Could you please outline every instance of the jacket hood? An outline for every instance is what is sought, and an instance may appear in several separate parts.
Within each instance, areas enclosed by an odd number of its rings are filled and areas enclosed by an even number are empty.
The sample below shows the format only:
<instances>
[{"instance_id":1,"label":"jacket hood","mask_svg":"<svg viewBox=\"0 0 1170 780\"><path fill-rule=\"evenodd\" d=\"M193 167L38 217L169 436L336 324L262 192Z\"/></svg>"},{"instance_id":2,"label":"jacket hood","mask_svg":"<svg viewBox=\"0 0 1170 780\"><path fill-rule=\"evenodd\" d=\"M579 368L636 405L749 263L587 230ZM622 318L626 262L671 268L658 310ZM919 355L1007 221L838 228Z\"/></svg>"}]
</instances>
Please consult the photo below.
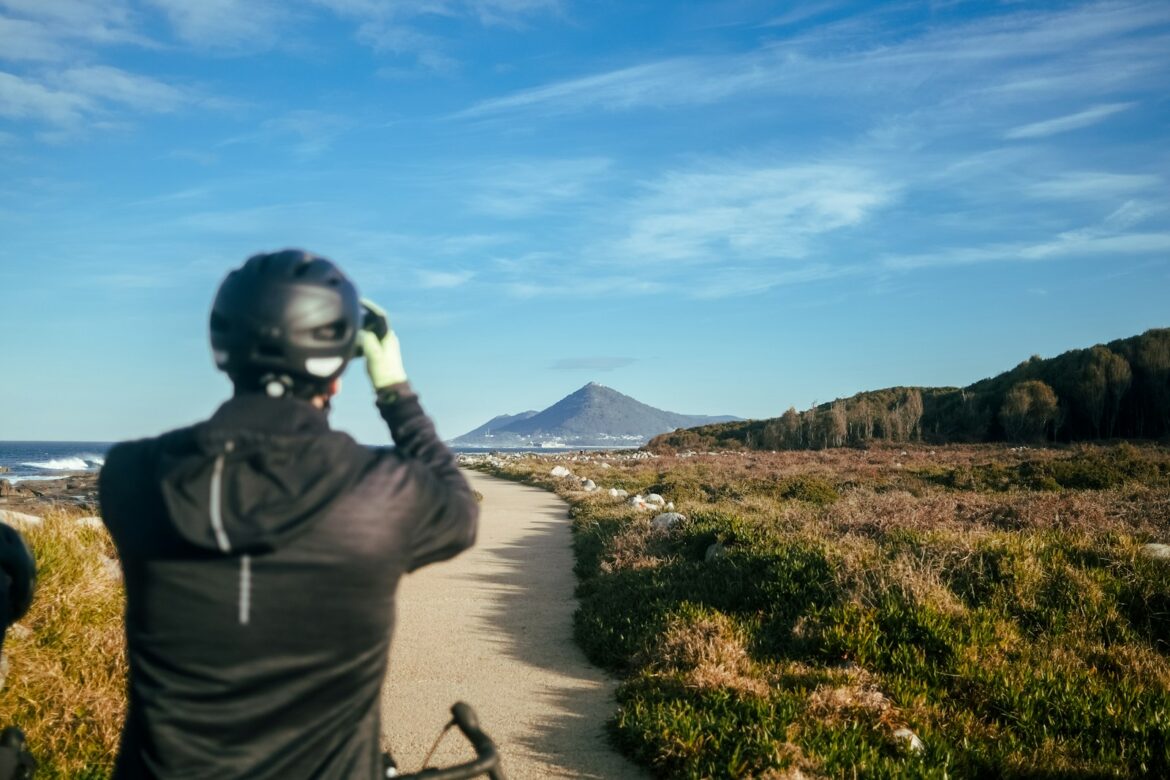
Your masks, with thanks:
<instances>
[{"instance_id":1,"label":"jacket hood","mask_svg":"<svg viewBox=\"0 0 1170 780\"><path fill-rule=\"evenodd\" d=\"M158 461L156 476L171 519L178 534L196 547L225 554L261 553L274 550L307 529L310 519L319 517L355 483L360 470L343 467L358 446L348 435L330 430L324 413L309 403L292 398L271 398L261 395L242 395L225 402L211 419L190 429L191 436L183 444L164 449Z\"/></svg>"}]
</instances>

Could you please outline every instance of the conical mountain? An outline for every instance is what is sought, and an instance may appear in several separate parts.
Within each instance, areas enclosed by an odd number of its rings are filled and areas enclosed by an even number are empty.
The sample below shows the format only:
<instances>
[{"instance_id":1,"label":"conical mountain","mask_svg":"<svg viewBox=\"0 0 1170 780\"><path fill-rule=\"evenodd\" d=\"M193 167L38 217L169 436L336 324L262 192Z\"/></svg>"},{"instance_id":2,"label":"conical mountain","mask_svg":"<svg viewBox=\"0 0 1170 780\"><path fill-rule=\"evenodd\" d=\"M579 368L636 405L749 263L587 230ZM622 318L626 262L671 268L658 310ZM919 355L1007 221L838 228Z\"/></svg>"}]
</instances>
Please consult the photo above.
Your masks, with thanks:
<instances>
[{"instance_id":1,"label":"conical mountain","mask_svg":"<svg viewBox=\"0 0 1170 780\"><path fill-rule=\"evenodd\" d=\"M522 416L502 425L487 424L454 440L455 445L473 446L480 444L500 446L515 446L559 440L568 445L640 444L659 434L681 428L736 419L732 417L717 417L681 414L657 409L612 389L594 382L590 383L538 413ZM490 426L489 442L479 431Z\"/></svg>"}]
</instances>

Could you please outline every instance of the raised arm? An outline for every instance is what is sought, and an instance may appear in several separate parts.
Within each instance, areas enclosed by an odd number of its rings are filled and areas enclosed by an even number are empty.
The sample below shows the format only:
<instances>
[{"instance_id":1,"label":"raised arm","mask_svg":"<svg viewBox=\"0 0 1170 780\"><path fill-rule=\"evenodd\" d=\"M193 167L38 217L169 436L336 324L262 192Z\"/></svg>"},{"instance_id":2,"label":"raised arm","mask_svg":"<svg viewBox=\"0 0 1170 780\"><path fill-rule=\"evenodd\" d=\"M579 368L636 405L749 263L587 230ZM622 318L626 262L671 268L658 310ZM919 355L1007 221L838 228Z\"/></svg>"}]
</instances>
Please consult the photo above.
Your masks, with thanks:
<instances>
[{"instance_id":1,"label":"raised arm","mask_svg":"<svg viewBox=\"0 0 1170 780\"><path fill-rule=\"evenodd\" d=\"M397 336L390 327L384 311L369 301L362 301L366 313L366 323L359 337L359 347L366 360L367 371L377 394L377 407L388 425L399 455L411 469L418 492L418 500L415 506L416 520L412 541L410 570L451 557L474 544L478 517L478 505L465 478L459 470L454 455L439 438L432 422L423 410L416 394L407 381Z\"/></svg>"}]
</instances>

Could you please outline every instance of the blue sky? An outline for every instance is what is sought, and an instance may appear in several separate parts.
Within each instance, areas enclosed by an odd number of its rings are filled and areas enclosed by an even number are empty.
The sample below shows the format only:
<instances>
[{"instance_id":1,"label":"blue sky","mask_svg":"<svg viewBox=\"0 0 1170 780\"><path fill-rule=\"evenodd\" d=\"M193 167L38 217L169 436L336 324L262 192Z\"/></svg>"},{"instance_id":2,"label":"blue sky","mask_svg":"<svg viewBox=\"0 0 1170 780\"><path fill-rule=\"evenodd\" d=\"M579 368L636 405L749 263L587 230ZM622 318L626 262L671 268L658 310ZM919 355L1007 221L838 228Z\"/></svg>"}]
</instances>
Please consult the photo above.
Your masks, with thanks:
<instances>
[{"instance_id":1,"label":"blue sky","mask_svg":"<svg viewBox=\"0 0 1170 780\"><path fill-rule=\"evenodd\" d=\"M1170 325L1170 3L570 2L566 0L104 0L0 0L0 341L7 371L0 387L0 439L111 440L152 434L206 417L230 389L212 363L205 333L210 301L222 276L253 252L299 246L331 257L393 314L409 372L444 436L455 436L500 413L543 408L592 379L670 411L764 417L864 390L900 384L963 385L1009 368L1033 354L1048 355ZM333 422L365 441L385 440L360 365L352 365Z\"/></svg>"}]
</instances>

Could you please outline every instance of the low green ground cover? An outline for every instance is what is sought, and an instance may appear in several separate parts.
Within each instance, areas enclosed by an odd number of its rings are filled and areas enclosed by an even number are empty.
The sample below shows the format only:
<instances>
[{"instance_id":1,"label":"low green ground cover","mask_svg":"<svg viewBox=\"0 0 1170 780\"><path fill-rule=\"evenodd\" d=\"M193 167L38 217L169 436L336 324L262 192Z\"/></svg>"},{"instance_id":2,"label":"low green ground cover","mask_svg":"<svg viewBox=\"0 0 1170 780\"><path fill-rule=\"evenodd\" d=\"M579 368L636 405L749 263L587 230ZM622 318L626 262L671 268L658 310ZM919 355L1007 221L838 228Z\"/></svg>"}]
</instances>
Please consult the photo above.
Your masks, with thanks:
<instances>
[{"instance_id":1,"label":"low green ground cover","mask_svg":"<svg viewBox=\"0 0 1170 780\"><path fill-rule=\"evenodd\" d=\"M622 751L662 776L677 777L1149 777L1170 777L1170 562L1149 557L1142 545L1170 541L1170 450L1124 446L1062 450L956 447L943 449L705 455L634 460L603 454L558 461L604 488L587 494L574 479L553 479L548 457L511 460L485 469L557 490L570 499L579 577L576 637L592 661L623 676L611 734ZM655 530L647 513L607 494L608 487L665 495L687 519L671 530Z\"/></svg>"}]
</instances>

